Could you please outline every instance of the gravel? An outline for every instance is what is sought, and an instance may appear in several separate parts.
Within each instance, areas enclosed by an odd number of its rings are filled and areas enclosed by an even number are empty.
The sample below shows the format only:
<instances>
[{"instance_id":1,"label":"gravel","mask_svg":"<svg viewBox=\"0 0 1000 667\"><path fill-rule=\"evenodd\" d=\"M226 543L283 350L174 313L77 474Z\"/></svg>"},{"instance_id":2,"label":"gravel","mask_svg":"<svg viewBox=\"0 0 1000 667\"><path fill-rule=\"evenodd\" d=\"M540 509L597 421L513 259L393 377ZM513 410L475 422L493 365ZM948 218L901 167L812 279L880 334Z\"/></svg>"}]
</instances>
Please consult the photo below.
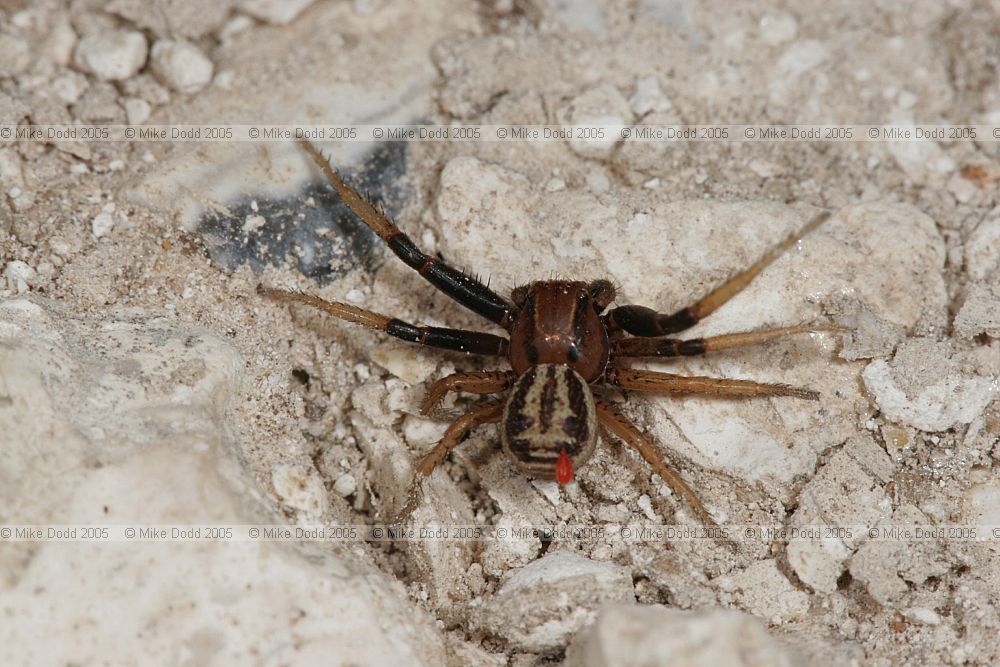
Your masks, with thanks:
<instances>
[{"instance_id":1,"label":"gravel","mask_svg":"<svg viewBox=\"0 0 1000 667\"><path fill-rule=\"evenodd\" d=\"M963 524L986 531L1000 523L1000 252L999 154L991 141L629 142L606 136L601 141L323 143L335 167L374 196L422 248L481 276L501 292L539 277L612 278L620 300L670 311L690 304L824 209L834 214L686 337L808 323L840 326L702 358L638 364L656 370L787 383L819 391L820 400L613 396L671 461L721 523L858 530L817 539L641 541L620 536L657 524L697 531L699 522L633 451L608 437L566 488L519 475L499 449L494 425L476 429L426 481L414 525L502 529L516 538L497 540L67 543L0 540L6 619L0 638L15 663L240 662L395 664L997 664L1000 588L992 541L931 538L914 544L870 537L870 531ZM492 361L415 348L316 313L260 300L253 289L261 282L345 300L415 323L482 330L484 323L419 280L348 215L293 143L93 142L0 140L0 504L5 524L361 525L381 523L403 501L417 460L474 397L450 397L439 420L417 414L426 383L453 372L503 367ZM893 8L831 4L805 14L773 2L741 12L670 2L615 4L411 2L175 1L154 13L135 0L104 3L7 4L0 13L0 123L481 123L653 125L719 121L860 123L1000 119L994 72L997 8L987 3ZM570 526L601 528L581 537Z\"/></svg>"}]
</instances>

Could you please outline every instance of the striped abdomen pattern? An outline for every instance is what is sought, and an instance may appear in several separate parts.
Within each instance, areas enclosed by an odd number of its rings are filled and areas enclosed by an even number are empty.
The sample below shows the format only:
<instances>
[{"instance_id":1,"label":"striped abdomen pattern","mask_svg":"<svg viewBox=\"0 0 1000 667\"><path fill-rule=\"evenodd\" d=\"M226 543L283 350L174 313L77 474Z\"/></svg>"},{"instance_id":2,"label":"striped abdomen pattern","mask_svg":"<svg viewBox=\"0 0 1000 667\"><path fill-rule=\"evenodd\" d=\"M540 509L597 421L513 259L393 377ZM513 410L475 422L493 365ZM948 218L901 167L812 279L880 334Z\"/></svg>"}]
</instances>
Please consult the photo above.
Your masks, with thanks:
<instances>
[{"instance_id":1,"label":"striped abdomen pattern","mask_svg":"<svg viewBox=\"0 0 1000 667\"><path fill-rule=\"evenodd\" d=\"M526 474L543 479L555 479L557 462L563 450L576 468L584 463L593 453L597 440L596 410L591 390L582 376L568 366L559 364L539 364L530 368L519 377L510 392L504 411L501 427L502 444L520 470Z\"/></svg>"}]
</instances>

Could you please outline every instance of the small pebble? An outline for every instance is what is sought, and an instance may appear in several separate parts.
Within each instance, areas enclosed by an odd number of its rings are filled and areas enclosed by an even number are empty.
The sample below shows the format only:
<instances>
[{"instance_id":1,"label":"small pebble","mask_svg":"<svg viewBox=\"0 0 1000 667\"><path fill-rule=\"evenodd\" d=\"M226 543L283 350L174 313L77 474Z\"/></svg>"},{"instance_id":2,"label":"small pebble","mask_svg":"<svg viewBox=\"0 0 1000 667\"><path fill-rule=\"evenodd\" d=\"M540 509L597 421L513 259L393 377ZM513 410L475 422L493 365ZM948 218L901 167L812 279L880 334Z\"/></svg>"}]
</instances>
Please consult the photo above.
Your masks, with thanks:
<instances>
[{"instance_id":1,"label":"small pebble","mask_svg":"<svg viewBox=\"0 0 1000 667\"><path fill-rule=\"evenodd\" d=\"M89 85L87 78L78 72L74 72L70 71L54 79L51 84L51 88L58 98L69 104L73 104L78 101Z\"/></svg>"},{"instance_id":2,"label":"small pebble","mask_svg":"<svg viewBox=\"0 0 1000 667\"><path fill-rule=\"evenodd\" d=\"M407 415L403 421L402 428L404 437L409 445L418 449L432 446L440 440L448 426L448 422L435 420L413 415Z\"/></svg>"},{"instance_id":3,"label":"small pebble","mask_svg":"<svg viewBox=\"0 0 1000 667\"><path fill-rule=\"evenodd\" d=\"M123 105L126 112L128 123L131 125L136 125L144 123L149 118L151 111L151 107L149 103L142 98L130 97L125 99Z\"/></svg>"},{"instance_id":4,"label":"small pebble","mask_svg":"<svg viewBox=\"0 0 1000 667\"><path fill-rule=\"evenodd\" d=\"M904 612L907 617L918 622L928 625L939 625L941 622L941 616L931 609L922 607L912 607Z\"/></svg>"},{"instance_id":5,"label":"small pebble","mask_svg":"<svg viewBox=\"0 0 1000 667\"><path fill-rule=\"evenodd\" d=\"M862 379L866 388L886 418L894 422L932 433L945 431L960 425L969 424L984 411L997 393L995 382L990 376L963 371L960 356L956 356L952 345L929 338L911 338L900 344L892 361L877 358L862 371Z\"/></svg>"},{"instance_id":6,"label":"small pebble","mask_svg":"<svg viewBox=\"0 0 1000 667\"><path fill-rule=\"evenodd\" d=\"M632 112L637 116L642 116L654 111L665 111L671 109L672 105L670 101L661 90L656 76L649 76L637 80L635 93L628 100Z\"/></svg>"},{"instance_id":7,"label":"small pebble","mask_svg":"<svg viewBox=\"0 0 1000 667\"><path fill-rule=\"evenodd\" d=\"M632 122L633 116L629 103L614 85L604 84L586 89L569 102L559 113L563 121L581 127L569 141L570 148L576 153L584 157L607 159L620 138L620 132L614 130Z\"/></svg>"},{"instance_id":8,"label":"small pebble","mask_svg":"<svg viewBox=\"0 0 1000 667\"><path fill-rule=\"evenodd\" d=\"M222 42L228 42L239 33L254 25L253 19L248 16L242 14L238 14L225 23L219 32L219 37Z\"/></svg>"},{"instance_id":9,"label":"small pebble","mask_svg":"<svg viewBox=\"0 0 1000 667\"><path fill-rule=\"evenodd\" d=\"M650 497L646 494L641 494L637 501L638 506L649 521L656 521L660 518L655 514Z\"/></svg>"},{"instance_id":10,"label":"small pebble","mask_svg":"<svg viewBox=\"0 0 1000 667\"><path fill-rule=\"evenodd\" d=\"M370 358L393 375L412 385L420 384L426 381L436 368L436 361L423 353L408 347L401 347L391 342L386 342L378 345L371 350Z\"/></svg>"},{"instance_id":11,"label":"small pebble","mask_svg":"<svg viewBox=\"0 0 1000 667\"><path fill-rule=\"evenodd\" d=\"M612 563L594 561L570 551L560 550L548 554L511 573L500 589L484 606L478 621L483 629L504 639L518 649L537 653L548 652L565 646L576 633L593 620L599 607L614 602L634 602L635 594L629 569Z\"/></svg>"},{"instance_id":12,"label":"small pebble","mask_svg":"<svg viewBox=\"0 0 1000 667\"><path fill-rule=\"evenodd\" d=\"M113 228L114 224L113 218L109 212L101 212L94 217L91 222L92 232L96 238L100 238L104 236Z\"/></svg>"},{"instance_id":13,"label":"small pebble","mask_svg":"<svg viewBox=\"0 0 1000 667\"><path fill-rule=\"evenodd\" d=\"M564 180L560 178L551 178L546 182L545 187L546 192L556 192L564 190L566 188L566 184Z\"/></svg>"},{"instance_id":14,"label":"small pebble","mask_svg":"<svg viewBox=\"0 0 1000 667\"><path fill-rule=\"evenodd\" d=\"M155 43L151 51L152 69L158 78L176 91L186 94L192 94L200 90L211 81L214 69L212 61L194 45L186 41L162 40Z\"/></svg>"},{"instance_id":15,"label":"small pebble","mask_svg":"<svg viewBox=\"0 0 1000 667\"><path fill-rule=\"evenodd\" d=\"M757 158L750 161L749 168L753 173L762 178L770 178L776 175L783 173L781 166L775 163Z\"/></svg>"},{"instance_id":16,"label":"small pebble","mask_svg":"<svg viewBox=\"0 0 1000 667\"><path fill-rule=\"evenodd\" d=\"M7 281L8 287L13 289L19 294L27 291L36 274L35 270L25 262L18 260L9 261L4 270L4 275Z\"/></svg>"},{"instance_id":17,"label":"small pebble","mask_svg":"<svg viewBox=\"0 0 1000 667\"><path fill-rule=\"evenodd\" d=\"M231 89L236 76L232 70L223 70L218 73L213 81L214 85L222 89L227 90Z\"/></svg>"},{"instance_id":18,"label":"small pebble","mask_svg":"<svg viewBox=\"0 0 1000 667\"><path fill-rule=\"evenodd\" d=\"M43 51L50 61L59 66L68 66L71 60L77 41L77 36L66 17L59 17L51 28L43 47Z\"/></svg>"},{"instance_id":19,"label":"small pebble","mask_svg":"<svg viewBox=\"0 0 1000 667\"><path fill-rule=\"evenodd\" d=\"M277 25L283 25L292 21L307 7L312 4L313 0L245 0L239 4L241 10L260 20Z\"/></svg>"},{"instance_id":20,"label":"small pebble","mask_svg":"<svg viewBox=\"0 0 1000 667\"><path fill-rule=\"evenodd\" d=\"M351 495L356 491L357 485L354 476L350 474L343 474L334 481L334 490L339 496L346 497Z\"/></svg>"},{"instance_id":21,"label":"small pebble","mask_svg":"<svg viewBox=\"0 0 1000 667\"><path fill-rule=\"evenodd\" d=\"M254 233L261 228L266 225L267 221L263 216L257 215L250 215L245 218L244 223L241 230L246 234Z\"/></svg>"},{"instance_id":22,"label":"small pebble","mask_svg":"<svg viewBox=\"0 0 1000 667\"><path fill-rule=\"evenodd\" d=\"M80 40L76 47L75 62L78 67L104 80L124 80L136 74L146 62L148 45L146 39L142 33L136 31L114 30L87 36Z\"/></svg>"}]
</instances>

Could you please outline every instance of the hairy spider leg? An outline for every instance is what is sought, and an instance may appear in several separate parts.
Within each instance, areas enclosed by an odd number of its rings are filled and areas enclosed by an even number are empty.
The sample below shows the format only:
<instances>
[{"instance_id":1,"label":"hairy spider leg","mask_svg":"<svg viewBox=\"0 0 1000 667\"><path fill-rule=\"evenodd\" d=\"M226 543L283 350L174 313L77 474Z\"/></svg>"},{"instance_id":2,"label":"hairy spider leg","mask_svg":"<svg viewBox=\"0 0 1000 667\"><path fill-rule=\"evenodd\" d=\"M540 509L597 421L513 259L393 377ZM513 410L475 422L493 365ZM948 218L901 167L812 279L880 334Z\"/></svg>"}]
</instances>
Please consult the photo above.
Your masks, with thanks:
<instances>
[{"instance_id":1,"label":"hairy spider leg","mask_svg":"<svg viewBox=\"0 0 1000 667\"><path fill-rule=\"evenodd\" d=\"M727 334L712 337L691 339L659 338L632 338L612 340L610 357L659 357L696 356L709 352L761 344L782 337L803 333L846 331L844 327L829 324L816 323L779 328Z\"/></svg>"},{"instance_id":2,"label":"hairy spider leg","mask_svg":"<svg viewBox=\"0 0 1000 667\"><path fill-rule=\"evenodd\" d=\"M825 211L815 217L799 230L771 249L760 259L747 269L731 278L696 303L671 314L660 313L648 307L633 305L620 306L609 311L604 318L609 331L622 330L635 336L648 337L657 337L679 332L689 328L711 313L741 291L759 274L789 248L818 227L831 216L831 212Z\"/></svg>"},{"instance_id":3,"label":"hairy spider leg","mask_svg":"<svg viewBox=\"0 0 1000 667\"><path fill-rule=\"evenodd\" d=\"M483 371L452 374L438 380L430 387L420 407L420 413L424 416L430 415L451 390L478 394L485 394L502 392L509 388L518 376L512 371Z\"/></svg>"},{"instance_id":4,"label":"hairy spider leg","mask_svg":"<svg viewBox=\"0 0 1000 667\"><path fill-rule=\"evenodd\" d=\"M257 290L258 294L276 301L303 304L322 310L343 320L384 332L399 339L432 347L483 355L506 356L508 349L508 340L500 336L482 332L438 327L417 326L398 319L392 318L344 303L328 301L306 293L270 288L258 285Z\"/></svg>"},{"instance_id":5,"label":"hairy spider leg","mask_svg":"<svg viewBox=\"0 0 1000 667\"><path fill-rule=\"evenodd\" d=\"M503 412L504 402L498 400L478 405L454 421L448 428L437 445L417 463L412 483L405 503L393 519L393 523L403 523L416 507L420 500L423 481L443 462L449 452L463 441L472 429L480 425L500 422Z\"/></svg>"},{"instance_id":6,"label":"hairy spider leg","mask_svg":"<svg viewBox=\"0 0 1000 667\"><path fill-rule=\"evenodd\" d=\"M700 394L721 397L768 397L783 396L814 400L819 400L819 393L810 389L781 384L768 384L748 380L728 379L694 376L683 376L653 371L633 369L609 368L605 375L606 382L621 389L663 394Z\"/></svg>"},{"instance_id":7,"label":"hairy spider leg","mask_svg":"<svg viewBox=\"0 0 1000 667\"><path fill-rule=\"evenodd\" d=\"M638 452L671 489L676 494L686 502L706 526L713 527L717 525L696 494L678 473L668 464L659 450L649 438L642 433L639 429L611 404L599 398L595 398L598 422L605 428Z\"/></svg>"},{"instance_id":8,"label":"hairy spider leg","mask_svg":"<svg viewBox=\"0 0 1000 667\"><path fill-rule=\"evenodd\" d=\"M385 241L391 250L403 261L439 290L468 309L509 330L513 323L514 306L505 299L474 278L436 258L425 255L408 236L353 188L346 184L314 145L306 139L300 139L299 143L324 174L343 202L370 228Z\"/></svg>"}]
</instances>

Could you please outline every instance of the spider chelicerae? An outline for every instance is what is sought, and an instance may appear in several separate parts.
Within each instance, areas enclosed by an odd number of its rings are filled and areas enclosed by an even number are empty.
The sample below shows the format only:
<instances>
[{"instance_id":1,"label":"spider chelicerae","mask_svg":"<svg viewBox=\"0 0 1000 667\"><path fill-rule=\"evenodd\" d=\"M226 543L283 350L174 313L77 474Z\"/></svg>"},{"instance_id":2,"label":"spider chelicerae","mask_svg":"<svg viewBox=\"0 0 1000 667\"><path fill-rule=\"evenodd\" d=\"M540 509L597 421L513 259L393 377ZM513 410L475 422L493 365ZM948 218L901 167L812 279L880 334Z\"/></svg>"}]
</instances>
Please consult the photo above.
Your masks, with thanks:
<instances>
[{"instance_id":1,"label":"spider chelicerae","mask_svg":"<svg viewBox=\"0 0 1000 667\"><path fill-rule=\"evenodd\" d=\"M788 335L839 329L827 324L810 324L689 339L669 337L693 326L738 293L782 253L830 217L830 212L822 212L755 262L692 305L671 314L636 305L612 306L616 292L610 280L581 281L559 280L537 281L514 289L506 299L476 279L423 252L395 224L343 180L314 145L305 140L299 141L346 205L383 240L400 259L450 298L509 332L507 337L477 331L416 325L344 303L328 301L310 294L258 286L259 294L280 302L300 303L409 342L471 354L507 357L511 370L455 373L433 383L420 407L421 415L430 416L450 391L483 394L507 393L505 397L479 404L452 422L437 445L418 462L407 499L394 520L402 523L419 503L422 483L475 426L499 422L502 445L518 469L530 476L569 484L575 471L594 453L600 426L634 448L669 487L693 509L704 524L716 525L694 491L666 461L654 443L621 413L613 403L593 391L605 388L663 394L699 394L726 397L791 397L816 401L819 394L811 389L745 380L690 376L628 368L621 362L626 359L701 355L708 352L755 345Z\"/></svg>"}]
</instances>

